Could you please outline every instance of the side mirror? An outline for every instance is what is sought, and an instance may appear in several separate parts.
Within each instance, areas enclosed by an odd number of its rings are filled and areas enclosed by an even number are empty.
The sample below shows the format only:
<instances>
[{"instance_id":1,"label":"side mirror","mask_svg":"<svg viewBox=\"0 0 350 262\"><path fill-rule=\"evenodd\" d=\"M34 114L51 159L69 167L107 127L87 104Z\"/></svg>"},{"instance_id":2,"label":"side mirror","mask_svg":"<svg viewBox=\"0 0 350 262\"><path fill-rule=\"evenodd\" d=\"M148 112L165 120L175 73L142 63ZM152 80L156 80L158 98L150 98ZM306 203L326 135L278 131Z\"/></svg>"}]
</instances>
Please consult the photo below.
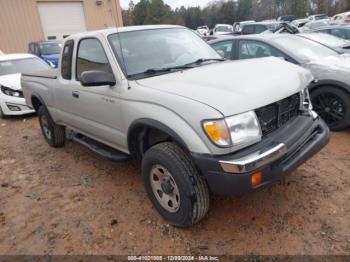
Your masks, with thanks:
<instances>
[{"instance_id":1,"label":"side mirror","mask_svg":"<svg viewBox=\"0 0 350 262\"><path fill-rule=\"evenodd\" d=\"M103 71L92 70L90 71L86 71L82 73L80 83L84 86L104 86L106 85L113 86L117 83L116 82L114 75L112 73L108 73Z\"/></svg>"}]
</instances>

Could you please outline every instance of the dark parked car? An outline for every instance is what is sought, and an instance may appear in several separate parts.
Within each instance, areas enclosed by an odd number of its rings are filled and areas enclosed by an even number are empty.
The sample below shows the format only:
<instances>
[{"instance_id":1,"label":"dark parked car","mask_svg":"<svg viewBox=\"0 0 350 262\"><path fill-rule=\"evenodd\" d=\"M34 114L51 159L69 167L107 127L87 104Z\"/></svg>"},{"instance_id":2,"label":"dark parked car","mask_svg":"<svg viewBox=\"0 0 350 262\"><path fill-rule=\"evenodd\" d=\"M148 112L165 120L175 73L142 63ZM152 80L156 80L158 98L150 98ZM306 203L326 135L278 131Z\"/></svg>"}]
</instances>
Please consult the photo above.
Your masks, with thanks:
<instances>
[{"instance_id":1,"label":"dark parked car","mask_svg":"<svg viewBox=\"0 0 350 262\"><path fill-rule=\"evenodd\" d=\"M243 35L258 34L266 32L279 33L287 33L294 34L299 33L299 31L297 27L289 23L281 21L278 21L274 22L262 22L249 24L244 26L241 33Z\"/></svg>"},{"instance_id":2,"label":"dark parked car","mask_svg":"<svg viewBox=\"0 0 350 262\"><path fill-rule=\"evenodd\" d=\"M331 26L328 26L319 28L313 31L316 32L317 32L329 34L346 40L350 40L350 26L348 25L335 25Z\"/></svg>"},{"instance_id":3,"label":"dark parked car","mask_svg":"<svg viewBox=\"0 0 350 262\"><path fill-rule=\"evenodd\" d=\"M310 87L310 92L311 98L315 111L324 119L331 129L336 130L340 130L345 128L350 125L350 55L342 55L338 52L332 49L308 39L303 38L295 35L285 34L259 34L261 35L247 36L227 37L223 39L216 40L209 42L213 48L228 59L234 60L247 59L275 56L308 69L313 73L315 80Z\"/></svg>"},{"instance_id":4,"label":"dark parked car","mask_svg":"<svg viewBox=\"0 0 350 262\"><path fill-rule=\"evenodd\" d=\"M283 16L278 17L277 21L278 19L278 21L291 22L297 19L296 18L294 15L285 15Z\"/></svg>"},{"instance_id":5,"label":"dark parked car","mask_svg":"<svg viewBox=\"0 0 350 262\"><path fill-rule=\"evenodd\" d=\"M42 59L53 68L57 68L58 66L59 58L62 47L63 42L62 41L58 41L54 40L56 41L45 41L33 42L29 43L28 48L28 53L33 54L37 56Z\"/></svg>"},{"instance_id":6,"label":"dark parked car","mask_svg":"<svg viewBox=\"0 0 350 262\"><path fill-rule=\"evenodd\" d=\"M266 31L273 31L280 27L281 23L282 22L275 22L260 22L248 24L244 25L241 32L242 35L257 34L259 34Z\"/></svg>"}]
</instances>

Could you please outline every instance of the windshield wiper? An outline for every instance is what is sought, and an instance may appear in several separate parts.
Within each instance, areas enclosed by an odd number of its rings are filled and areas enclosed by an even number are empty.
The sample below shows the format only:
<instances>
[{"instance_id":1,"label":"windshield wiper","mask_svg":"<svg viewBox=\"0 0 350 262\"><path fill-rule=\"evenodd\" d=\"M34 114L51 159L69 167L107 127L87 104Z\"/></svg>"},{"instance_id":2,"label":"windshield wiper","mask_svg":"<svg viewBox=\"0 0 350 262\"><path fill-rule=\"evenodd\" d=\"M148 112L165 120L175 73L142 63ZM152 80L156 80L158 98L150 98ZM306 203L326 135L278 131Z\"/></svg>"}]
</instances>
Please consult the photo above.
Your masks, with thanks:
<instances>
[{"instance_id":1,"label":"windshield wiper","mask_svg":"<svg viewBox=\"0 0 350 262\"><path fill-rule=\"evenodd\" d=\"M181 65L183 66L178 66L162 68L155 68L147 69L147 70L142 73L144 74L152 74L165 72L169 72L175 70L187 69L192 68L191 66L187 65Z\"/></svg>"},{"instance_id":2,"label":"windshield wiper","mask_svg":"<svg viewBox=\"0 0 350 262\"><path fill-rule=\"evenodd\" d=\"M196 61L186 64L185 66L195 65L196 63L196 65L201 64L205 62L212 61L225 61L225 59L223 58L199 58L201 59L197 59Z\"/></svg>"},{"instance_id":3,"label":"windshield wiper","mask_svg":"<svg viewBox=\"0 0 350 262\"><path fill-rule=\"evenodd\" d=\"M141 75L151 75L159 73L165 73L170 72L175 70L188 69L193 68L192 66L186 65L182 65L180 66L169 67L163 68L151 68L144 71L140 73L137 73L132 75L128 75L128 77L133 77Z\"/></svg>"},{"instance_id":4,"label":"windshield wiper","mask_svg":"<svg viewBox=\"0 0 350 262\"><path fill-rule=\"evenodd\" d=\"M212 58L206 59L202 58L193 62L183 65L171 67L159 68L151 68L139 73L128 75L128 77L136 77L142 75L153 75L159 73L165 73L170 72L176 70L189 69L193 68L193 65L198 65L208 61L225 61L225 59L221 58Z\"/></svg>"}]
</instances>

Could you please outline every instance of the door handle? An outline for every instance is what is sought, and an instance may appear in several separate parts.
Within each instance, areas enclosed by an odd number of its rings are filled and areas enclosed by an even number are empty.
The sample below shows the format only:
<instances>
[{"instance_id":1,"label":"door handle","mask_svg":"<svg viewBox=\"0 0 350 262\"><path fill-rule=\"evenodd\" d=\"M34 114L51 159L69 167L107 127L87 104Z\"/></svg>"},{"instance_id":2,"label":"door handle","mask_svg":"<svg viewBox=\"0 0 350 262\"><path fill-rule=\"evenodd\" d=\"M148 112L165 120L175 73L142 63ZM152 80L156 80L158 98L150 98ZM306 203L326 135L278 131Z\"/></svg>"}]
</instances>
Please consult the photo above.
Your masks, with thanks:
<instances>
[{"instance_id":1,"label":"door handle","mask_svg":"<svg viewBox=\"0 0 350 262\"><path fill-rule=\"evenodd\" d=\"M79 98L79 92L77 91L73 91L72 94L73 97L75 98Z\"/></svg>"}]
</instances>

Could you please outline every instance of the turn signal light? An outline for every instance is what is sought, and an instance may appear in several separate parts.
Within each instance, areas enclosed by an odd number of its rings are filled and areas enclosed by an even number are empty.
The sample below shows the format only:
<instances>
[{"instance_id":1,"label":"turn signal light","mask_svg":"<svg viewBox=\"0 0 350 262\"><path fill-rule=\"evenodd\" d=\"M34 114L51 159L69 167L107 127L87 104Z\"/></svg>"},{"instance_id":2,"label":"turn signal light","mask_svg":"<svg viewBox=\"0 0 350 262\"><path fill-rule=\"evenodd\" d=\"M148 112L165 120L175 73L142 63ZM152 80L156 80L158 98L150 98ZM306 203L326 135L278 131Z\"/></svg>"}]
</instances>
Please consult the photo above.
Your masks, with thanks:
<instances>
[{"instance_id":1,"label":"turn signal light","mask_svg":"<svg viewBox=\"0 0 350 262\"><path fill-rule=\"evenodd\" d=\"M261 184L262 182L263 177L263 173L259 172L256 173L251 176L251 183L253 187L255 187Z\"/></svg>"}]
</instances>

